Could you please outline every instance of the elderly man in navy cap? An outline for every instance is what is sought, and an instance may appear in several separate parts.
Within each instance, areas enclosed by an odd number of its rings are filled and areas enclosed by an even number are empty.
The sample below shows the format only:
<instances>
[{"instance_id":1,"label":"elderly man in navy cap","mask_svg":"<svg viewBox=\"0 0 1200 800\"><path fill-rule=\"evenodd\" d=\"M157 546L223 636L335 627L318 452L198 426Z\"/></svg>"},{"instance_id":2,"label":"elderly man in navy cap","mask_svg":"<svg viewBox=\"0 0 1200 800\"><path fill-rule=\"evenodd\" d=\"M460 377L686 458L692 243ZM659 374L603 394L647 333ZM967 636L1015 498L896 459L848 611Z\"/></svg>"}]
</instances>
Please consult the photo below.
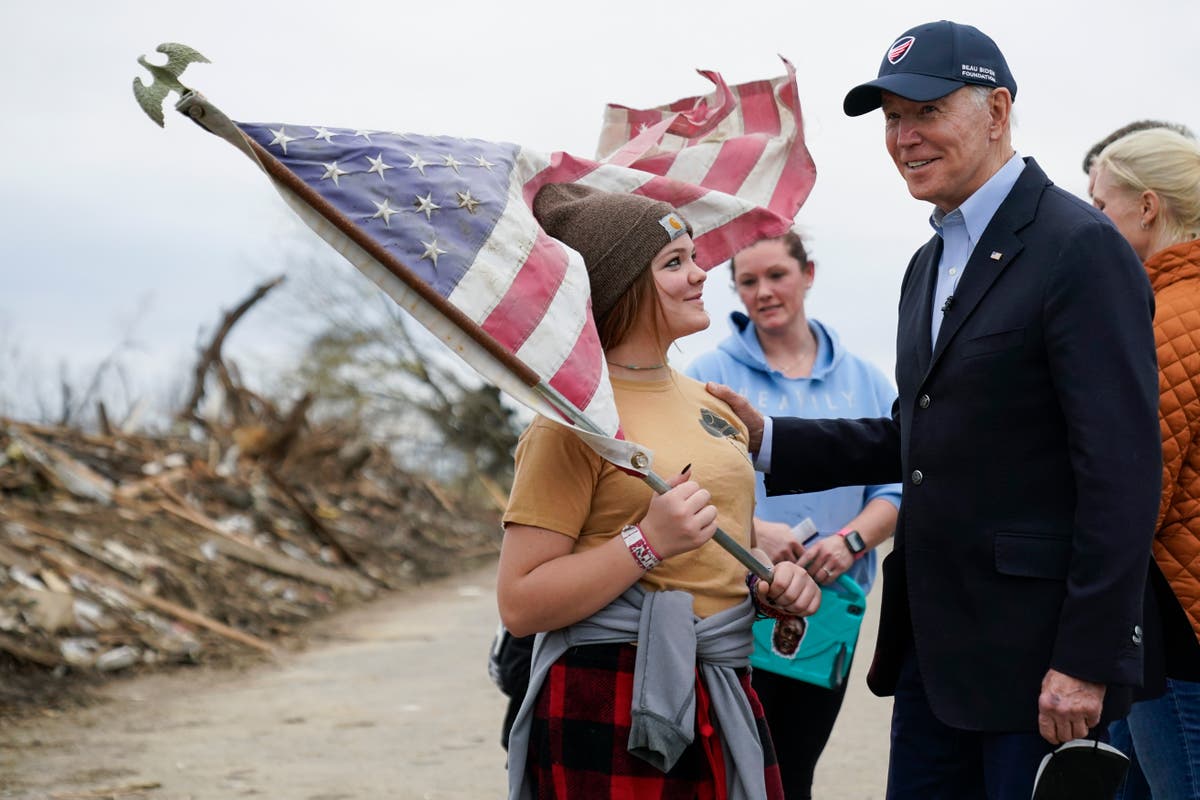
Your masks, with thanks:
<instances>
[{"instance_id":1,"label":"elderly man in navy cap","mask_svg":"<svg viewBox=\"0 0 1200 800\"><path fill-rule=\"evenodd\" d=\"M851 89L843 105L851 117L882 109L886 147L913 197L931 203L933 236L909 261L901 286L896 362L899 397L890 418L851 420L764 419L729 391L715 385L710 391L732 403L749 425L770 493L905 481L893 553L885 562L880 632L868 683L879 695L895 695L888 798L1029 798L1040 760L1056 745L1079 737L1102 736L1109 721L1127 713L1132 689L1143 680L1143 597L1161 479L1152 294L1137 257L1102 215L1052 183L1035 161L1014 152L1009 131L1017 84L998 45L974 27L943 21L912 27L887 47L876 78Z\"/></svg>"}]
</instances>

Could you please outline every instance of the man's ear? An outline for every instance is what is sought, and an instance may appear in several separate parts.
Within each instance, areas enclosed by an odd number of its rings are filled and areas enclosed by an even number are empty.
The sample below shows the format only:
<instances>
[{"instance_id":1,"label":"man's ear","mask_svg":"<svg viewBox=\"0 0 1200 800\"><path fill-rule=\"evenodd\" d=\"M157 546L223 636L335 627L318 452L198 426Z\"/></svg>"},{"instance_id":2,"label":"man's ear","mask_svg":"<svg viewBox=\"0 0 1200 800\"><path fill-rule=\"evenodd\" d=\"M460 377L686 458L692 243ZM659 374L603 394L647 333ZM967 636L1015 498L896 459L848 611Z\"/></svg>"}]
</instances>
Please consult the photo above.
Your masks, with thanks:
<instances>
[{"instance_id":1,"label":"man's ear","mask_svg":"<svg viewBox=\"0 0 1200 800\"><path fill-rule=\"evenodd\" d=\"M988 100L988 107L990 118L990 135L993 140L999 140L1009 128L1012 106L1012 96L1007 88L998 88L991 91Z\"/></svg>"}]
</instances>

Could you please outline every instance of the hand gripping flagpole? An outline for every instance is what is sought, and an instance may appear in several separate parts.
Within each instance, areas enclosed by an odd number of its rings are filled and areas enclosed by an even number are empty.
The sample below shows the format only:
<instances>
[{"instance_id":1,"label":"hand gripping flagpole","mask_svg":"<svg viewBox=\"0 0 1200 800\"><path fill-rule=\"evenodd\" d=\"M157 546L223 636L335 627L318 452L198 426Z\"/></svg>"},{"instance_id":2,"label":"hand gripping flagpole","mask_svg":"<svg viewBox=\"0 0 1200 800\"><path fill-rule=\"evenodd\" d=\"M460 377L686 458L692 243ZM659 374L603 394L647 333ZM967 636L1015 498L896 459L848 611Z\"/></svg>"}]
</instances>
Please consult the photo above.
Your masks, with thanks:
<instances>
[{"instance_id":1,"label":"hand gripping flagpole","mask_svg":"<svg viewBox=\"0 0 1200 800\"><path fill-rule=\"evenodd\" d=\"M161 104L170 90L180 94L176 109L208 131L226 140L250 157L275 181L285 199L299 211L299 203L309 208L383 270L371 269L349 253L341 253L383 288L396 302L410 312L422 307L436 312L467 337L473 346L469 359L460 347L458 354L485 377L479 361L503 370L518 381L501 387L527 405L546 405L574 424L583 439L608 438L606 433L538 374L381 246L257 142L243 134L235 124L201 94L182 85L177 79L189 62L208 60L187 46L167 43L157 49L170 57L167 67L156 67L138 58L157 78L148 90L135 78L134 91L139 103L150 118L162 126ZM770 582L774 572L718 526L713 540L761 579ZM633 452L629 465L656 493L663 494L672 487L649 468L650 457L644 452ZM528 392L543 402L530 404ZM413 313L425 325L425 316Z\"/></svg>"}]
</instances>

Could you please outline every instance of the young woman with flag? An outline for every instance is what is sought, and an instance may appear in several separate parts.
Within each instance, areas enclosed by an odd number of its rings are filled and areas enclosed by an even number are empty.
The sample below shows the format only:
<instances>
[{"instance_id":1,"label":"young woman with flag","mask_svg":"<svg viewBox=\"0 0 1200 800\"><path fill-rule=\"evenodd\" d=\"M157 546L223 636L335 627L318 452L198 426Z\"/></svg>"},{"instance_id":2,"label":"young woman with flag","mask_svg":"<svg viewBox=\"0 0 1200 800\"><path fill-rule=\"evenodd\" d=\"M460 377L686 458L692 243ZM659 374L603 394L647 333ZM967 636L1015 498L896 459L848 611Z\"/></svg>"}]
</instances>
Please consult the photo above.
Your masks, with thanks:
<instances>
[{"instance_id":1,"label":"young woman with flag","mask_svg":"<svg viewBox=\"0 0 1200 800\"><path fill-rule=\"evenodd\" d=\"M755 476L747 454L747 432L730 410L706 392L703 385L667 367L666 351L674 340L708 327L702 294L706 274L694 261L689 227L669 205L641 196L602 192L577 184L551 184L538 191L533 210L545 231L582 254L588 271L593 311L609 368L624 436L653 450L656 471L674 475L668 492L658 496L639 479L602 460L564 425L538 417L524 433L516 451L516 474L508 508L498 578L498 601L503 624L516 635L538 632L529 689L509 739L510 797L782 798L777 765L748 669L756 607L771 614L811 614L819 602L819 586L794 562L777 565L771 584L748 582L744 568L711 539L718 526L744 545L751 546Z\"/></svg>"}]
</instances>

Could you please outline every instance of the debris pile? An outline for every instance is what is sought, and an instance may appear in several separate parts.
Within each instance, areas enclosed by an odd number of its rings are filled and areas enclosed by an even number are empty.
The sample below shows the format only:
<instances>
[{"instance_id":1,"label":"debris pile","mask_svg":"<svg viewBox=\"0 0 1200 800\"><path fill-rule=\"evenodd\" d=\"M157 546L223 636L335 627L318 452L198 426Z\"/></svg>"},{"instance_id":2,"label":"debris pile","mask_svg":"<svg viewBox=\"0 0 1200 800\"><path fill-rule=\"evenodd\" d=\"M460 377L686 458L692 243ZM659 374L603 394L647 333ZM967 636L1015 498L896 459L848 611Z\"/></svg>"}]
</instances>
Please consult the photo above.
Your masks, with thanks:
<instances>
[{"instance_id":1,"label":"debris pile","mask_svg":"<svg viewBox=\"0 0 1200 800\"><path fill-rule=\"evenodd\" d=\"M304 415L304 408L269 425L239 426L226 436L154 437L119 433L104 435L0 419L0 709L22 700L44 701L27 688L32 676L45 682L175 663L227 663L242 655L286 645L299 624L382 591L453 572L474 559L493 556L499 548L498 504L469 503L428 479L400 470L387 452L333 422L324 427L293 424Z\"/></svg>"}]
</instances>

